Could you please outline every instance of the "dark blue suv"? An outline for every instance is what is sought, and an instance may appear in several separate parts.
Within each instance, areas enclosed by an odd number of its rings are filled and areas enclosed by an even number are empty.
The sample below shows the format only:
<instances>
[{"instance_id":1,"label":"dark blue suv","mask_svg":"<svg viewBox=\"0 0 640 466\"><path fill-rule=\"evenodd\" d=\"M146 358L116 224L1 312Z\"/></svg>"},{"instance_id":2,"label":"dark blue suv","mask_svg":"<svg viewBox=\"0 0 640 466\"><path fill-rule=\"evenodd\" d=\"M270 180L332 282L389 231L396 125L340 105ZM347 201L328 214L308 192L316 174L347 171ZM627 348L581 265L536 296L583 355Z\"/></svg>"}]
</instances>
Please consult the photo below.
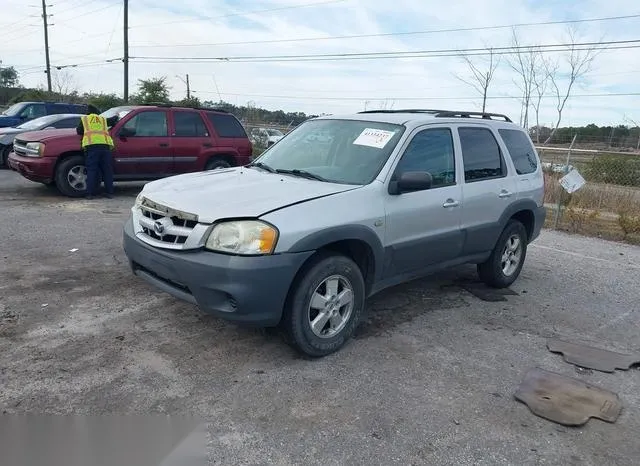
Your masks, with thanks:
<instances>
[{"instance_id":1,"label":"dark blue suv","mask_svg":"<svg viewBox=\"0 0 640 466\"><path fill-rule=\"evenodd\" d=\"M3 112L0 116L0 127L14 127L21 124L39 117L56 114L85 114L87 110L87 104L74 104L51 102L22 102L13 105Z\"/></svg>"}]
</instances>

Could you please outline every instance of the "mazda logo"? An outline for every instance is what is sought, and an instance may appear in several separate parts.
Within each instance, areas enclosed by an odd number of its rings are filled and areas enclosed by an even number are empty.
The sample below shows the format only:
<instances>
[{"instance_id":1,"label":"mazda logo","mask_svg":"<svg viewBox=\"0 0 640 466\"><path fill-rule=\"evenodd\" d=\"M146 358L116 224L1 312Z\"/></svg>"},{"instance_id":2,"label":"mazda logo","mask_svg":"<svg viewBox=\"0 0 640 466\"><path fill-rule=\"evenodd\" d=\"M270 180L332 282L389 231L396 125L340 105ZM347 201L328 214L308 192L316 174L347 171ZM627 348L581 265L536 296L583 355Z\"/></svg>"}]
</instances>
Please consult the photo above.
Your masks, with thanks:
<instances>
[{"instance_id":1,"label":"mazda logo","mask_svg":"<svg viewBox=\"0 0 640 466\"><path fill-rule=\"evenodd\" d=\"M154 230L158 235L162 235L163 234L165 230L165 226L160 221L156 221L154 224Z\"/></svg>"}]
</instances>

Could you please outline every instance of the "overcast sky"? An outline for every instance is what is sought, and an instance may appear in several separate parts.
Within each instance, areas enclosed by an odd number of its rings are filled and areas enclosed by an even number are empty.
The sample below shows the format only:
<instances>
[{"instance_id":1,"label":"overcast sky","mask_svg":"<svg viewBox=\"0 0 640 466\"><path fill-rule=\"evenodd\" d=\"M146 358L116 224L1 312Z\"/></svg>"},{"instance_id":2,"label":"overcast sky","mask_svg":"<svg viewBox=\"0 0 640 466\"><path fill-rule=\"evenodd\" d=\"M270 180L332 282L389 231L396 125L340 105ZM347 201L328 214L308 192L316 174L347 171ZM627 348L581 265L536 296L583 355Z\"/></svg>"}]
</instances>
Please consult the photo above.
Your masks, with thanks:
<instances>
[{"instance_id":1,"label":"overcast sky","mask_svg":"<svg viewBox=\"0 0 640 466\"><path fill-rule=\"evenodd\" d=\"M510 46L512 31L508 28L340 39L336 36L428 31L595 18L640 14L640 3L636 0L584 0L580 2L557 0L458 0L441 3L427 0L178 0L130 0L130 56L140 57L226 57L408 51ZM455 77L467 78L468 68L459 57L253 63L226 61L203 63L148 63L133 57L130 67L130 88L133 93L138 79L167 76L173 99L185 96L186 86L176 75L189 74L193 93L203 100L223 100L240 105L250 102L259 107L319 114L360 111L367 107L480 109L481 99L476 91ZM123 56L123 0L50 0L51 25L49 35L52 66L75 64L79 67L65 69L79 90L123 94L122 62L105 63ZM563 120L563 125L600 124L623 124L625 115L640 121L640 96L587 96L591 94L640 93L640 48L600 51L590 74L574 88L577 96L569 101ZM24 86L45 85L42 25L36 1L4 0L0 22L0 58L3 66L16 66ZM503 57L491 87L487 110L509 114L516 122L520 116L519 91L513 81L517 78ZM578 24L579 42L633 40L640 39L640 18L631 18ZM567 39L565 24L518 26L518 34L522 45L564 43ZM541 123L551 124L556 118L553 95L545 99ZM562 60L563 53L547 54L549 58Z\"/></svg>"}]
</instances>

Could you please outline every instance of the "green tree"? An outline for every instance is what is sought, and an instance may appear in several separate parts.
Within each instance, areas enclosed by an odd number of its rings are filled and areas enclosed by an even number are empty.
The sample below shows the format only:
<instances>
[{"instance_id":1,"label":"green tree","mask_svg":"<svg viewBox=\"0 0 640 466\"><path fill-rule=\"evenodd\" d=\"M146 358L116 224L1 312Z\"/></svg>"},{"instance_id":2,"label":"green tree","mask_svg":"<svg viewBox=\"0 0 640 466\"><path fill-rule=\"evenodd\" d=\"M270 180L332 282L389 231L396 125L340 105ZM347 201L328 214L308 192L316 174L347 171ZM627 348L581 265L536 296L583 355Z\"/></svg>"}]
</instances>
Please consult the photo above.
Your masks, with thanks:
<instances>
[{"instance_id":1,"label":"green tree","mask_svg":"<svg viewBox=\"0 0 640 466\"><path fill-rule=\"evenodd\" d=\"M160 78L140 79L138 82L138 94L132 97L133 102L141 104L164 103L170 103L169 94L170 89L166 82L166 77L158 77Z\"/></svg>"},{"instance_id":2,"label":"green tree","mask_svg":"<svg viewBox=\"0 0 640 466\"><path fill-rule=\"evenodd\" d=\"M176 102L176 105L184 107L192 108L201 107L202 105L200 100L196 97L190 97Z\"/></svg>"},{"instance_id":3,"label":"green tree","mask_svg":"<svg viewBox=\"0 0 640 466\"><path fill-rule=\"evenodd\" d=\"M17 87L19 82L19 78L17 70L13 67L0 67L0 87Z\"/></svg>"}]
</instances>

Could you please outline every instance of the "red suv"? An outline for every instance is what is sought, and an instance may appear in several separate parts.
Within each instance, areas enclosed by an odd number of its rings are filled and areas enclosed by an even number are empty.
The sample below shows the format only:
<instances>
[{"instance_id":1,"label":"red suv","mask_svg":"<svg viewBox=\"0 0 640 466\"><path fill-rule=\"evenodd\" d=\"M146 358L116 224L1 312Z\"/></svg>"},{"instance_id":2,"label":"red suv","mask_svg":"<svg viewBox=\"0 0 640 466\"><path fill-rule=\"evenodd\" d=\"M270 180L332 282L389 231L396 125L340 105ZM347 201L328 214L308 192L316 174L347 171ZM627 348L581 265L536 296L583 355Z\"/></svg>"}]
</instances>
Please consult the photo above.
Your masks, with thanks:
<instances>
[{"instance_id":1,"label":"red suv","mask_svg":"<svg viewBox=\"0 0 640 466\"><path fill-rule=\"evenodd\" d=\"M119 181L147 181L178 174L249 164L252 153L252 145L242 125L233 115L220 110L187 108L167 106L123 106L113 108L102 114L106 119L118 114L119 120L110 130L115 145L114 156L114 180ZM56 186L62 194L72 197L84 196L86 189L86 168L80 138L74 129L66 130L50 130L22 133L14 140L14 152L9 155L9 166L30 180Z\"/></svg>"}]
</instances>

